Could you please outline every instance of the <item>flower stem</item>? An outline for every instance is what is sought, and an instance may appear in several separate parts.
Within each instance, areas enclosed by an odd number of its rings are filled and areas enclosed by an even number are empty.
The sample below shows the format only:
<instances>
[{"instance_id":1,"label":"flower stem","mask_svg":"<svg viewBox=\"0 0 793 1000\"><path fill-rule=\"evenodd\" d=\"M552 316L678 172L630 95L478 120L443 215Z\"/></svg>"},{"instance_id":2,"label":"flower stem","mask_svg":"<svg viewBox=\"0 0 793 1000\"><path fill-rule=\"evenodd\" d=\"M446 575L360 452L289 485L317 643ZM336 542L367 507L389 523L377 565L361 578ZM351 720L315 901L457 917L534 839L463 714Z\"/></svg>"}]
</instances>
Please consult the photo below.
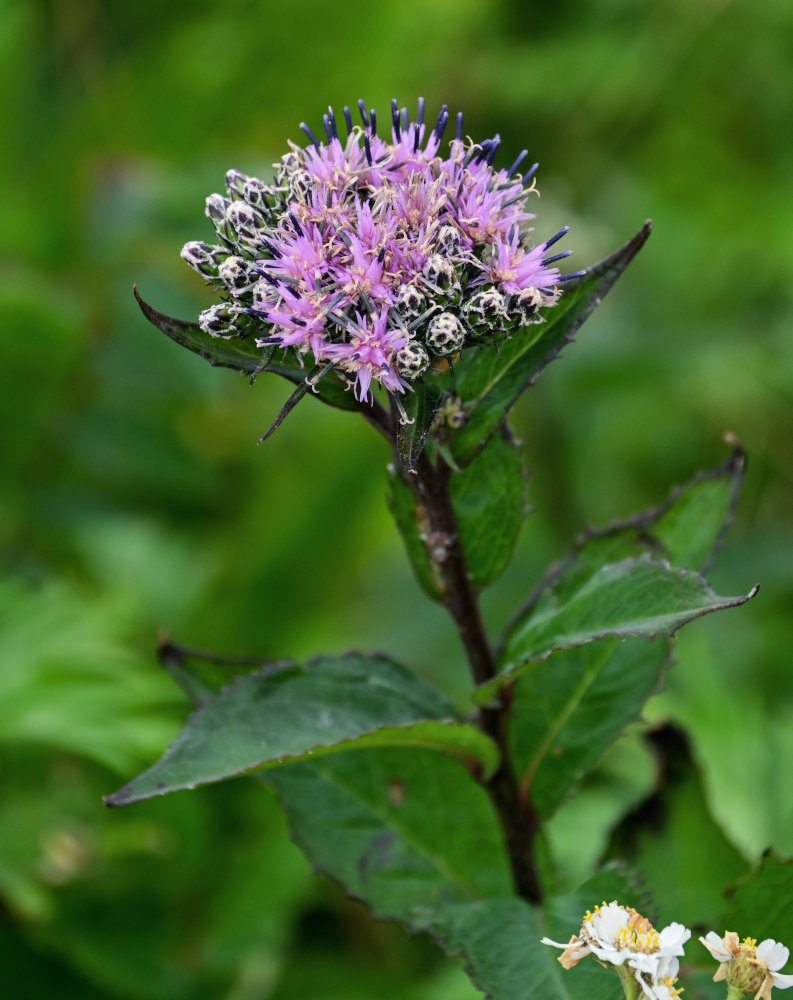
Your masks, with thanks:
<instances>
[{"instance_id":1,"label":"flower stem","mask_svg":"<svg viewBox=\"0 0 793 1000\"><path fill-rule=\"evenodd\" d=\"M422 506L433 540L433 558L437 565L443 582L443 602L456 626L476 685L480 685L494 678L498 672L495 657L481 616L477 592L472 583L460 539L456 515L450 493L451 468L440 457L434 465L425 452L419 460L414 474L406 474L405 478ZM536 904L541 898L541 889L533 849L534 836L538 828L537 818L527 803L522 802L510 755L508 728L512 689L505 688L495 705L482 708L478 720L479 727L494 740L500 750L500 763L496 772L483 783L499 818L510 861L515 888L519 895Z\"/></svg>"}]
</instances>

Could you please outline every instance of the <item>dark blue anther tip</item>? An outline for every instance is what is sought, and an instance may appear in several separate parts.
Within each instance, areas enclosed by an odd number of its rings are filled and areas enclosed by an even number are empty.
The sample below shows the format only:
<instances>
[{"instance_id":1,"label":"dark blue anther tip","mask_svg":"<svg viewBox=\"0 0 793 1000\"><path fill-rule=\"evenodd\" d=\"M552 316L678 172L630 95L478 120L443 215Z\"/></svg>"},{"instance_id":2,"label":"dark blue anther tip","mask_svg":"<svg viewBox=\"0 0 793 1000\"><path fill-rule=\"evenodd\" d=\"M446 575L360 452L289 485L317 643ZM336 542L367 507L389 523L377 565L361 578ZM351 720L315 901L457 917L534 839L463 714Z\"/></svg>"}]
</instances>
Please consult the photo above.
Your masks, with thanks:
<instances>
[{"instance_id":1,"label":"dark blue anther tip","mask_svg":"<svg viewBox=\"0 0 793 1000\"><path fill-rule=\"evenodd\" d=\"M418 107L416 121L419 126L423 124L424 120L425 108L425 99L422 97L418 97Z\"/></svg>"},{"instance_id":2,"label":"dark blue anther tip","mask_svg":"<svg viewBox=\"0 0 793 1000\"><path fill-rule=\"evenodd\" d=\"M578 278L586 275L586 270L580 270L580 271L569 273L561 276L557 279L557 283L559 283Z\"/></svg>"},{"instance_id":3,"label":"dark blue anther tip","mask_svg":"<svg viewBox=\"0 0 793 1000\"><path fill-rule=\"evenodd\" d=\"M343 112L348 135L350 135L352 131L352 122L350 110L349 106L344 105Z\"/></svg>"},{"instance_id":4,"label":"dark blue anther tip","mask_svg":"<svg viewBox=\"0 0 793 1000\"><path fill-rule=\"evenodd\" d=\"M304 132L310 141L314 146L319 147L320 143L316 136L313 132L305 122L301 122L299 126Z\"/></svg>"},{"instance_id":5,"label":"dark blue anther tip","mask_svg":"<svg viewBox=\"0 0 793 1000\"><path fill-rule=\"evenodd\" d=\"M462 140L463 128L463 113L458 111L457 116L456 138L458 141Z\"/></svg>"},{"instance_id":6,"label":"dark blue anther tip","mask_svg":"<svg viewBox=\"0 0 793 1000\"><path fill-rule=\"evenodd\" d=\"M572 255L573 251L571 250L566 250L555 255L548 257L542 259L542 264L546 266L556 262L557 261Z\"/></svg>"},{"instance_id":7,"label":"dark blue anther tip","mask_svg":"<svg viewBox=\"0 0 793 1000\"><path fill-rule=\"evenodd\" d=\"M332 135L329 118L327 114L323 114L323 124L328 142L330 143L332 139Z\"/></svg>"},{"instance_id":8,"label":"dark blue anther tip","mask_svg":"<svg viewBox=\"0 0 793 1000\"><path fill-rule=\"evenodd\" d=\"M370 167L373 165L373 162L368 134L364 133L364 141L365 153L367 162Z\"/></svg>"},{"instance_id":9,"label":"dark blue anther tip","mask_svg":"<svg viewBox=\"0 0 793 1000\"><path fill-rule=\"evenodd\" d=\"M549 248L565 236L570 230L570 226L565 226L556 234L544 243L544 248L547 249Z\"/></svg>"},{"instance_id":10,"label":"dark blue anther tip","mask_svg":"<svg viewBox=\"0 0 793 1000\"><path fill-rule=\"evenodd\" d=\"M507 177L512 177L519 168L523 161L528 155L528 150L524 149L520 153L508 171Z\"/></svg>"},{"instance_id":11,"label":"dark blue anther tip","mask_svg":"<svg viewBox=\"0 0 793 1000\"><path fill-rule=\"evenodd\" d=\"M359 99L357 103L365 127L369 127L369 121L366 109L366 105L363 99Z\"/></svg>"}]
</instances>

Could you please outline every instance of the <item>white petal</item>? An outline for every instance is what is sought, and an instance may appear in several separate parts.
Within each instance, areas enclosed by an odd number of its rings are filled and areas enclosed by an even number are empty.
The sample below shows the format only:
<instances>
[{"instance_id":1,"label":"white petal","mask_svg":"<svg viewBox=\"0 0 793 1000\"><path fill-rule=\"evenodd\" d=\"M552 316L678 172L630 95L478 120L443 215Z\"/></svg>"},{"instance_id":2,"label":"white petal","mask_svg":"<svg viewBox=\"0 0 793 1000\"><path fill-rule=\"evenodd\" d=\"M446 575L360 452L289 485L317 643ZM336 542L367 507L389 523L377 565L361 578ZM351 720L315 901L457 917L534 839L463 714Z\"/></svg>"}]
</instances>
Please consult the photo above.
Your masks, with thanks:
<instances>
[{"instance_id":1,"label":"white petal","mask_svg":"<svg viewBox=\"0 0 793 1000\"><path fill-rule=\"evenodd\" d=\"M606 961L617 966L622 966L631 953L626 950L620 950L610 946L603 947L598 945L592 944L590 947L593 954L603 961Z\"/></svg>"},{"instance_id":2,"label":"white petal","mask_svg":"<svg viewBox=\"0 0 793 1000\"><path fill-rule=\"evenodd\" d=\"M793 986L793 975L789 974L784 974L772 971L771 974L774 986L781 989L786 989Z\"/></svg>"},{"instance_id":3,"label":"white petal","mask_svg":"<svg viewBox=\"0 0 793 1000\"><path fill-rule=\"evenodd\" d=\"M764 939L757 947L757 957L766 963L770 971L774 972L783 967L787 962L789 955L789 949L782 944L771 939Z\"/></svg>"},{"instance_id":4,"label":"white petal","mask_svg":"<svg viewBox=\"0 0 793 1000\"><path fill-rule=\"evenodd\" d=\"M704 938L700 936L699 940L719 962L725 962L730 960L733 956L725 947L722 940L716 932L710 931Z\"/></svg>"},{"instance_id":5,"label":"white petal","mask_svg":"<svg viewBox=\"0 0 793 1000\"><path fill-rule=\"evenodd\" d=\"M681 923L674 922L661 930L659 934L659 951L667 954L682 955L684 952L683 945L691 937L691 931Z\"/></svg>"},{"instance_id":6,"label":"white petal","mask_svg":"<svg viewBox=\"0 0 793 1000\"><path fill-rule=\"evenodd\" d=\"M553 941L546 937L541 938L541 943L563 949L565 949L568 947L568 943L561 943Z\"/></svg>"}]
</instances>

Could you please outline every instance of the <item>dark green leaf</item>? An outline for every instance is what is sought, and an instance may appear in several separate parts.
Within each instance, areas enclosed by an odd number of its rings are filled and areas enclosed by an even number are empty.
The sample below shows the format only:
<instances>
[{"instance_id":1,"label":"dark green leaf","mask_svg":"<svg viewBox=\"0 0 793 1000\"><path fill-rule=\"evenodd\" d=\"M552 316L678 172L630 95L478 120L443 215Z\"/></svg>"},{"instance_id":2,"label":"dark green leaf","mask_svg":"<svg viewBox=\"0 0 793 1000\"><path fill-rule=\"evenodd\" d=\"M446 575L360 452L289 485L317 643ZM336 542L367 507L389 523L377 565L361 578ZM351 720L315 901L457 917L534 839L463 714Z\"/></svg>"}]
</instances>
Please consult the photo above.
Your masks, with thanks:
<instances>
[{"instance_id":1,"label":"dark green leaf","mask_svg":"<svg viewBox=\"0 0 793 1000\"><path fill-rule=\"evenodd\" d=\"M469 420L453 439L452 450L458 464L465 465L473 459L492 435L516 400L536 379L540 373L574 337L580 327L593 311L649 237L652 224L648 221L634 237L608 258L588 269L585 275L567 287L557 305L547 311L547 322L519 332L501 346L498 353L493 347L479 348L463 356L455 372L455 391L460 397Z\"/></svg>"},{"instance_id":2,"label":"dark green leaf","mask_svg":"<svg viewBox=\"0 0 793 1000\"><path fill-rule=\"evenodd\" d=\"M443 402L446 392L446 387L430 374L425 378L414 383L413 392L406 392L403 404L406 416L397 423L397 445L400 461L406 472L411 473L423 452L433 422Z\"/></svg>"},{"instance_id":3,"label":"dark green leaf","mask_svg":"<svg viewBox=\"0 0 793 1000\"><path fill-rule=\"evenodd\" d=\"M135 285L134 293L142 312L151 323L177 343L198 354L214 366L227 367L252 376L267 372L278 374L298 386L305 385L306 370L298 365L272 361L275 347L258 348L252 339L241 340L213 337L202 330L197 323L180 320L159 312L143 300ZM360 404L335 373L330 373L313 388L312 395L329 405L346 410L360 410Z\"/></svg>"},{"instance_id":4,"label":"dark green leaf","mask_svg":"<svg viewBox=\"0 0 793 1000\"><path fill-rule=\"evenodd\" d=\"M659 784L657 790L633 812L628 815L614 834L609 852L613 856L629 856L632 862L641 872L657 911L662 914L674 914L674 918L687 925L704 926L720 920L725 905L724 888L746 870L746 861L729 842L708 809L704 787L686 743L679 731L667 726L649 734L659 762Z\"/></svg>"},{"instance_id":5,"label":"dark green leaf","mask_svg":"<svg viewBox=\"0 0 793 1000\"><path fill-rule=\"evenodd\" d=\"M793 946L793 861L784 861L767 852L756 870L737 883L728 896L728 904L723 915L712 929L722 933L724 929L735 930L740 937L751 936L758 940L769 937L782 942L788 947ZM793 973L790 963L781 972ZM758 808L766 808L768 804L758 800Z\"/></svg>"},{"instance_id":6,"label":"dark green leaf","mask_svg":"<svg viewBox=\"0 0 793 1000\"><path fill-rule=\"evenodd\" d=\"M333 755L268 771L265 780L274 786L291 820L294 837L314 864L341 884L347 892L367 903L376 916L397 918L414 928L425 928L438 904L510 893L511 879L500 832L485 792L459 762L449 756L413 749L370 749Z\"/></svg>"},{"instance_id":7,"label":"dark green leaf","mask_svg":"<svg viewBox=\"0 0 793 1000\"><path fill-rule=\"evenodd\" d=\"M572 648L604 637L654 636L673 633L683 625L710 612L741 605L755 594L756 588L746 595L727 597L717 596L699 574L673 567L667 563L644 556L602 566L589 573L572 571L547 588L530 608L521 614L509 632L500 659L500 675L491 683L479 688L477 700L487 700L498 687L528 663L545 658L556 650Z\"/></svg>"},{"instance_id":8,"label":"dark green leaf","mask_svg":"<svg viewBox=\"0 0 793 1000\"><path fill-rule=\"evenodd\" d=\"M405 480L405 476L410 475L399 469L389 469L389 505L399 531L404 541L410 562L419 583L427 595L434 600L442 600L444 593L444 585L439 565L432 558L427 541L429 527L424 510L418 498Z\"/></svg>"},{"instance_id":9,"label":"dark green leaf","mask_svg":"<svg viewBox=\"0 0 793 1000\"><path fill-rule=\"evenodd\" d=\"M541 817L549 816L579 779L591 768L628 722L637 717L645 700L654 690L667 658L668 642L629 638L622 641L606 637L593 643L557 652L523 673L517 681L512 715L511 738L521 784ZM674 491L664 504L601 532L590 533L582 540L576 553L547 585L552 588L562 604L604 564L653 552L667 557L673 564L703 568L721 537L737 499L744 465L744 454L736 449L725 462Z\"/></svg>"},{"instance_id":10,"label":"dark green leaf","mask_svg":"<svg viewBox=\"0 0 793 1000\"><path fill-rule=\"evenodd\" d=\"M517 682L511 716L511 738L514 764L523 791L542 820L549 818L578 782L598 761L604 752L630 721L637 718L646 699L656 690L663 668L669 657L669 641L664 638L649 641L637 638L623 640L607 638L555 653L524 672Z\"/></svg>"},{"instance_id":11,"label":"dark green leaf","mask_svg":"<svg viewBox=\"0 0 793 1000\"><path fill-rule=\"evenodd\" d=\"M468 568L474 586L481 588L495 581L508 565L520 532L526 512L525 499L525 480L519 449L504 428L494 436L468 468L452 476L450 489L459 527L460 537Z\"/></svg>"},{"instance_id":12,"label":"dark green leaf","mask_svg":"<svg viewBox=\"0 0 793 1000\"><path fill-rule=\"evenodd\" d=\"M275 665L240 678L218 695L204 700L182 733L158 763L106 800L109 805L120 805L224 779L300 757L334 752L343 747L399 746L430 747L458 755L490 773L498 762L494 744L472 725L456 722L452 708L440 694L398 665L380 656L348 655L336 658L318 658L305 666Z\"/></svg>"},{"instance_id":13,"label":"dark green leaf","mask_svg":"<svg viewBox=\"0 0 793 1000\"><path fill-rule=\"evenodd\" d=\"M134 294L143 313L151 323L177 343L200 355L212 365L231 368L249 375L253 375L263 370L273 352L272 348L259 348L251 341L213 337L202 330L197 323L184 321L166 315L158 311L144 301L134 285Z\"/></svg>"},{"instance_id":14,"label":"dark green leaf","mask_svg":"<svg viewBox=\"0 0 793 1000\"><path fill-rule=\"evenodd\" d=\"M613 867L605 870L574 893L550 899L543 909L535 908L523 900L514 898L496 898L436 906L430 931L447 954L461 956L474 983L492 1000L524 1000L536 997L546 1000L612 1000L621 991L616 971L602 969L592 957L570 970L564 970L557 960L560 951L541 943L543 935L564 942L579 931L585 912L604 898L621 897L626 906L634 900L629 895L636 891L632 880L622 869Z\"/></svg>"}]
</instances>

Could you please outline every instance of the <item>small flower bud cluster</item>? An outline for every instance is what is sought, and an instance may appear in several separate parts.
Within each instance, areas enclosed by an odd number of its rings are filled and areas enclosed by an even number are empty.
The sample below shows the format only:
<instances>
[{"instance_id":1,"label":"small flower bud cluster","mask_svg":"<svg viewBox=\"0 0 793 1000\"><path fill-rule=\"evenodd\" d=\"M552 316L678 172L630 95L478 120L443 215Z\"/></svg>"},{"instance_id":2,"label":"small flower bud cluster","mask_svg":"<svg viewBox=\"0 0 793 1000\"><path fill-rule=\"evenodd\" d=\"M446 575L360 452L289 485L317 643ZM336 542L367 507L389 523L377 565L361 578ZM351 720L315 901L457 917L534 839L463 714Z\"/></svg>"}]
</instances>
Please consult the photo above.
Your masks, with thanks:
<instances>
[{"instance_id":1,"label":"small flower bud cluster","mask_svg":"<svg viewBox=\"0 0 793 1000\"><path fill-rule=\"evenodd\" d=\"M493 167L499 137L478 143L463 137L461 114L446 153L440 147L450 117L445 105L433 129L425 125L423 98L414 120L393 102L390 135L379 134L376 114L359 101L362 125L354 125L349 109L344 108L345 140L331 108L323 118L326 143L304 125L308 146L292 146L277 164L273 185L234 169L226 173L226 194L211 194L205 211L216 232L217 244L189 242L181 253L189 265L221 291L222 302L201 314L200 327L214 337L253 336L259 346L278 346L302 363L307 355L324 369L334 368L354 389L359 400L371 398L373 383L399 394L470 346L491 344L521 334L521 328L544 320L544 312L558 301L560 283L583 272L564 276L552 265L571 251L547 257L546 250L566 234L567 228L543 243L533 243L527 201L535 192L533 172L519 173L525 151L508 170Z\"/></svg>"}]
</instances>

